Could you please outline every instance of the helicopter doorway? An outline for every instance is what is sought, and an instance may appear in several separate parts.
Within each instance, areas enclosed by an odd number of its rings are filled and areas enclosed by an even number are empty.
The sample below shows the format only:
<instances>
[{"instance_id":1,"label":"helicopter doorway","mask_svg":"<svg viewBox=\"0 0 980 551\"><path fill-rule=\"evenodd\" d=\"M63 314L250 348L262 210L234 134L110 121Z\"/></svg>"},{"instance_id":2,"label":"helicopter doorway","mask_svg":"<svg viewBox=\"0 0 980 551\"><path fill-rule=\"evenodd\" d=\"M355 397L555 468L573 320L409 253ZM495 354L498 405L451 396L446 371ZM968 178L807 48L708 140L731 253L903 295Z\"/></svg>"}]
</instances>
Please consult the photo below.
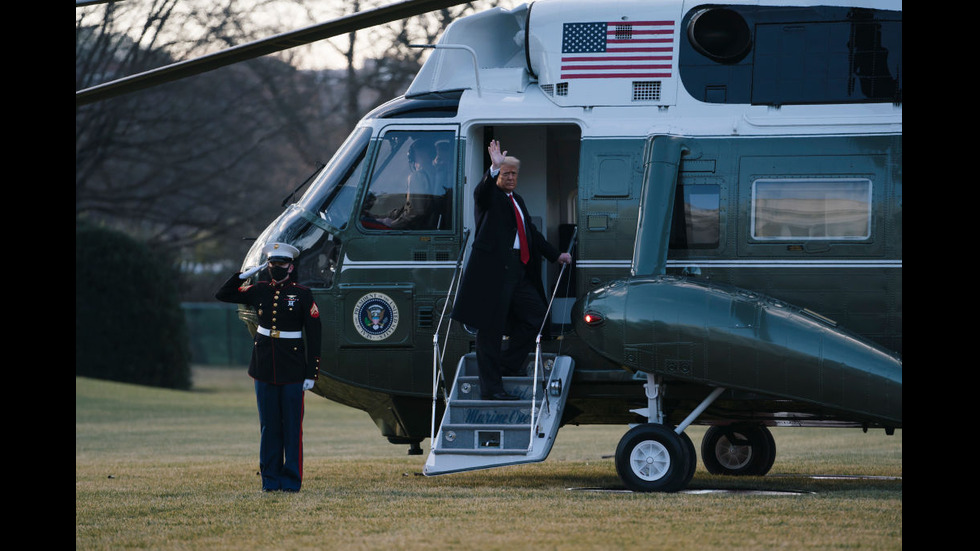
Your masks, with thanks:
<instances>
[{"instance_id":1,"label":"helicopter doorway","mask_svg":"<svg viewBox=\"0 0 980 551\"><path fill-rule=\"evenodd\" d=\"M472 127L468 133L469 155L467 159L467 187L464 214L467 227L474 227L472 197L472 189L482 178L490 163L487 148L491 140L499 140L502 150L522 161L517 190L524 199L532 215L532 220L542 234L562 251L567 251L577 222L579 165L581 140L581 129L573 124L541 125L537 124L523 125L498 124ZM562 272L561 265L544 261L542 268L543 285L549 294L557 288L551 312L551 335L570 330L570 310L575 298L574 270L566 269Z\"/></svg>"}]
</instances>

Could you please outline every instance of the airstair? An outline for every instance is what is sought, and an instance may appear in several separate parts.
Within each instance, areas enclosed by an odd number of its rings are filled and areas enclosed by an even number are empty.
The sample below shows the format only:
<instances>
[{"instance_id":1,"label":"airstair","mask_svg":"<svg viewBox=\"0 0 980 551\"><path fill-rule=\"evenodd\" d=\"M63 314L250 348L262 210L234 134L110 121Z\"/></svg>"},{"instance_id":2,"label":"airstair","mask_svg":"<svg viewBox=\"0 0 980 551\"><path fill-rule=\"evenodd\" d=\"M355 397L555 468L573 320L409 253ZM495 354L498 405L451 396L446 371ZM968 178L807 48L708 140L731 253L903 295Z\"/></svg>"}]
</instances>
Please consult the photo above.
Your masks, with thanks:
<instances>
[{"instance_id":1,"label":"airstair","mask_svg":"<svg viewBox=\"0 0 980 551\"><path fill-rule=\"evenodd\" d=\"M452 387L447 390L442 361L445 350L440 348L440 331L443 326L447 307L457 285L465 244L469 236L469 229L464 229L464 242L456 262L456 268L439 323L433 335L433 402L430 440L431 448L422 473L428 476L542 461L549 455L561 422L562 415L569 391L574 363L571 357L558 354L542 354L541 341L544 325L538 333L534 352L529 357L524 376L503 377L504 392L520 397L516 400L482 400L475 351L463 355L459 361ZM446 405L436 433L436 414L440 391ZM566 267L563 263L547 308L549 313ZM573 248L578 229L571 236L568 252Z\"/></svg>"},{"instance_id":2,"label":"airstair","mask_svg":"<svg viewBox=\"0 0 980 551\"><path fill-rule=\"evenodd\" d=\"M543 461L550 453L560 422L569 390L574 363L571 357L537 352L528 361L527 376L503 377L505 391L521 398L513 401L482 400L475 353L466 354L460 360L439 429L432 441L431 449L423 471L427 476L510 465Z\"/></svg>"}]
</instances>

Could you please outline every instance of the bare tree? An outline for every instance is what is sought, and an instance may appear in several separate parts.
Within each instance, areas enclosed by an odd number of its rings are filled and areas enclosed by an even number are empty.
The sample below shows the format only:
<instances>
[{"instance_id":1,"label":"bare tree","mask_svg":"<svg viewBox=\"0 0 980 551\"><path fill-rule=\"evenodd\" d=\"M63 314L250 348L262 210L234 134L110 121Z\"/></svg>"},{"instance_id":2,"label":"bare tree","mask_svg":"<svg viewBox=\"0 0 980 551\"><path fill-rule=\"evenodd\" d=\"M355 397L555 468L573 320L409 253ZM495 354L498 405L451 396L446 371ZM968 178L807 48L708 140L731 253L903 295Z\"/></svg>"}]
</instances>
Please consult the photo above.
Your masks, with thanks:
<instances>
[{"instance_id":1,"label":"bare tree","mask_svg":"<svg viewBox=\"0 0 980 551\"><path fill-rule=\"evenodd\" d=\"M76 111L76 215L121 227L158 247L179 248L234 231L256 234L255 219L270 219L270 192L282 197L300 173L308 172L323 148L311 134L304 107L312 89L312 79L285 62L269 56L133 94L82 107ZM76 88L173 62L172 51L198 55L210 41L162 41L169 24L209 26L211 39L228 46L252 37L241 20L247 15L234 11L237 3L230 2L213 11L195 10L174 16L174 0L107 5L97 23L79 15L76 22ZM140 21L120 31L119 19L134 21L134 5L147 5L150 9Z\"/></svg>"},{"instance_id":2,"label":"bare tree","mask_svg":"<svg viewBox=\"0 0 980 551\"><path fill-rule=\"evenodd\" d=\"M476 2L328 40L345 61L336 70L300 71L292 59L305 53L300 49L237 64L150 89L76 108L76 218L122 229L159 251L187 260L241 259L251 244L242 237L254 237L282 211L281 201L320 163L327 161L367 110L406 91L428 52L408 46L414 43L433 43L452 20L491 2ZM257 25L255 13L275 14L280 7L298 5L267 0L132 0L76 10L76 90L324 20L317 2L300 2L308 9L307 21L267 18ZM357 0L342 4L347 11L328 14L330 18L384 4L387 0Z\"/></svg>"},{"instance_id":3,"label":"bare tree","mask_svg":"<svg viewBox=\"0 0 980 551\"><path fill-rule=\"evenodd\" d=\"M405 93L430 51L411 47L412 44L435 44L449 24L456 19L493 6L512 2L483 0L466 3L383 25L349 33L341 40L327 42L345 62L344 80L335 79L333 89L340 87L343 99L342 109L346 129L352 128L366 111L382 102ZM353 0L343 4L338 10L328 13L332 18L385 4L391 0ZM309 17L315 21L317 14L310 8Z\"/></svg>"}]
</instances>

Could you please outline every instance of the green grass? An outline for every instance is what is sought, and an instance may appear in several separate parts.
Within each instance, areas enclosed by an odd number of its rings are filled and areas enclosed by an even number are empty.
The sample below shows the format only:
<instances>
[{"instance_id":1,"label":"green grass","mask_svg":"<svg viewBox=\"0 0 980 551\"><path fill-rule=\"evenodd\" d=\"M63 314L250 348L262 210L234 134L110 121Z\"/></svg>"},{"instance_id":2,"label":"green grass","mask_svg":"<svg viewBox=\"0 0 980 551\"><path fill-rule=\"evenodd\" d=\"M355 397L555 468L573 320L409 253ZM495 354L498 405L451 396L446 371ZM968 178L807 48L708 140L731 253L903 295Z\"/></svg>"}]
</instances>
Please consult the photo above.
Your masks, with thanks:
<instances>
[{"instance_id":1,"label":"green grass","mask_svg":"<svg viewBox=\"0 0 980 551\"><path fill-rule=\"evenodd\" d=\"M563 427L546 462L434 477L420 476L426 456L407 456L407 447L388 444L366 413L308 395L304 428L304 489L298 494L260 493L257 471L258 427L251 383L243 369L199 368L194 370L194 391L184 392L76 378L76 549L191 549L224 550L267 549L537 549L554 550L659 549L902 549L902 430L893 436L854 429L773 429L778 452L771 474L765 477L716 477L699 466L688 492L673 494L633 494L622 490L611 455L627 426ZM689 432L698 447L704 429L693 426ZM821 478L813 475L848 475L841 478Z\"/></svg>"}]
</instances>

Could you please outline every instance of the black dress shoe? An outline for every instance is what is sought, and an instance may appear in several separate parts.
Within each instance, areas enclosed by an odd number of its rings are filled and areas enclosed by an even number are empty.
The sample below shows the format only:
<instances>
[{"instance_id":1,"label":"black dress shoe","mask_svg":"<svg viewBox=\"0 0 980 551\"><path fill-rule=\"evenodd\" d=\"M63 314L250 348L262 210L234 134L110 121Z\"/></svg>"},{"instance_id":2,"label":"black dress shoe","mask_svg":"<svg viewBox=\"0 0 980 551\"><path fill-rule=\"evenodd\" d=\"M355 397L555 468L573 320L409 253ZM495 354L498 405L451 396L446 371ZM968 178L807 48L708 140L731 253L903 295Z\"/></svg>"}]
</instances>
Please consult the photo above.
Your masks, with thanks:
<instances>
[{"instance_id":1,"label":"black dress shoe","mask_svg":"<svg viewBox=\"0 0 980 551\"><path fill-rule=\"evenodd\" d=\"M482 398L488 400L504 400L511 401L520 399L520 397L504 392L499 392L501 393L496 393L487 397Z\"/></svg>"}]
</instances>

